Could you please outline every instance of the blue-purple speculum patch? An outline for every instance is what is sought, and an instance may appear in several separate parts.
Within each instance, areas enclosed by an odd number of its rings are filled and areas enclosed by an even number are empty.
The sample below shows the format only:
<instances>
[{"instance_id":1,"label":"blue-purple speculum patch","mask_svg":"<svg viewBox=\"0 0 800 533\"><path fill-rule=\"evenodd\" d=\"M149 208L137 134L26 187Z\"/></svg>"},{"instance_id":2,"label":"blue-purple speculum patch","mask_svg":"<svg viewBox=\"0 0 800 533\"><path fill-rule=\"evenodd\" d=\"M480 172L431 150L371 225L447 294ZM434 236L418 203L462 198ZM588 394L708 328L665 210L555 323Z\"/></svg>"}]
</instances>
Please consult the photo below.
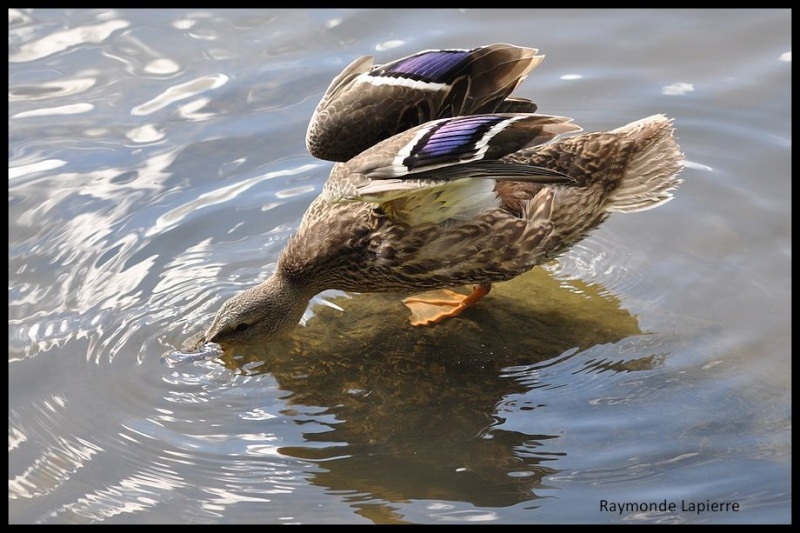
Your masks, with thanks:
<instances>
[{"instance_id":1,"label":"blue-purple speculum patch","mask_svg":"<svg viewBox=\"0 0 800 533\"><path fill-rule=\"evenodd\" d=\"M458 76L462 74L465 61L469 58L472 52L471 50L438 50L421 53L386 64L370 73L370 75L408 78L420 81L449 84Z\"/></svg>"},{"instance_id":2,"label":"blue-purple speculum patch","mask_svg":"<svg viewBox=\"0 0 800 533\"><path fill-rule=\"evenodd\" d=\"M441 162L446 162L457 160L462 156L475 151L477 142L482 139L489 130L497 124L508 119L504 117L493 115L480 115L461 117L445 121L430 128L429 132L420 139L411 151L410 155L402 163L410 170L418 166L434 165Z\"/></svg>"}]
</instances>

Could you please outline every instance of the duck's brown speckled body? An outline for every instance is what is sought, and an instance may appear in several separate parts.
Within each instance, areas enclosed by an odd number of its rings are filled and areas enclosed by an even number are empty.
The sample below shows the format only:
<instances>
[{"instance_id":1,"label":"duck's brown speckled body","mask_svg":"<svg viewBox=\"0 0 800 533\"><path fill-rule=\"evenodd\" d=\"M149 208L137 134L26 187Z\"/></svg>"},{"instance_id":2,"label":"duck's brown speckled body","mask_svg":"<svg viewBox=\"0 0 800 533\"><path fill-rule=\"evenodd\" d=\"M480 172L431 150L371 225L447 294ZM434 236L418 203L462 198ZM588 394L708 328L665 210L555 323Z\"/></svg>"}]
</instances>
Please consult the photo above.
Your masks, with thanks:
<instances>
[{"instance_id":1,"label":"duck's brown speckled body","mask_svg":"<svg viewBox=\"0 0 800 533\"><path fill-rule=\"evenodd\" d=\"M458 313L481 298L495 282L511 279L568 249L614 212L634 212L649 209L671 200L683 159L674 138L672 121L658 114L606 132L582 133L568 118L526 113L498 113L514 87L540 60L534 49L496 45L480 48L486 70L487 48L500 58L514 55L526 58L490 97L492 112L446 118L428 117L429 106L420 113L421 123L374 143L351 158L336 163L320 196L310 205L298 229L281 254L275 271L268 280L231 298L223 306L205 334L205 340L226 346L264 343L293 329L313 296L326 289L366 292L422 291L474 284L473 294L464 297L448 291L432 297L406 299L414 324L427 324ZM324 117L347 115L349 105L359 109L357 95L345 95L354 78L369 70L357 62L332 83L309 128L310 146L322 147ZM435 53L412 64L419 69L437 72ZM394 90L396 85L365 82L372 90ZM447 79L470 80L471 73L453 77ZM421 105L418 97L406 106ZM471 113L482 106L467 107ZM348 122L344 116L336 124Z\"/></svg>"}]
</instances>

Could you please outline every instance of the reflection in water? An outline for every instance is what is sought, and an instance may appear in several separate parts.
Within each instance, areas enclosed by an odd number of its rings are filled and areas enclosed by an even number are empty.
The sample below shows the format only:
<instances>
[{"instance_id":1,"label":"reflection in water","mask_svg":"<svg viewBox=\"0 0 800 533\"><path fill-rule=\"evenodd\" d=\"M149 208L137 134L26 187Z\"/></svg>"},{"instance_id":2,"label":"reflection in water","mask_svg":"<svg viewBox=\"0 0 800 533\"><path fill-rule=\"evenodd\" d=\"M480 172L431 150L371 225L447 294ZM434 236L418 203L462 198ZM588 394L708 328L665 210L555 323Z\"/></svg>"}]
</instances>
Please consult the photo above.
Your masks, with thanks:
<instances>
[{"instance_id":1,"label":"reflection in water","mask_svg":"<svg viewBox=\"0 0 800 533\"><path fill-rule=\"evenodd\" d=\"M350 499L356 507L370 507L369 500L437 499L470 502L479 506L501 507L536 498L536 489L545 486L544 479L557 473L558 435L527 433L503 429L504 415L497 407L510 395L518 395L524 403L527 390L552 386L538 379L539 370L596 346L641 334L636 321L613 297L600 295L602 288L577 281L560 282L540 268L515 280L498 285L488 298L462 316L429 328L415 328L408 324L398 295L360 295L343 302L344 314L326 306L290 339L258 348L240 348L224 357L226 366L245 373L271 373L283 389L290 391L287 404L320 407L314 427L324 426L330 430L304 434L306 445L280 448L280 454L318 462L327 471L316 476L313 483L337 491L357 491ZM651 357L629 362L615 362L617 371L646 369L654 365ZM307 423L308 409L301 409L303 416L291 410L283 413L299 424ZM537 405L514 405L513 409L535 418Z\"/></svg>"}]
</instances>

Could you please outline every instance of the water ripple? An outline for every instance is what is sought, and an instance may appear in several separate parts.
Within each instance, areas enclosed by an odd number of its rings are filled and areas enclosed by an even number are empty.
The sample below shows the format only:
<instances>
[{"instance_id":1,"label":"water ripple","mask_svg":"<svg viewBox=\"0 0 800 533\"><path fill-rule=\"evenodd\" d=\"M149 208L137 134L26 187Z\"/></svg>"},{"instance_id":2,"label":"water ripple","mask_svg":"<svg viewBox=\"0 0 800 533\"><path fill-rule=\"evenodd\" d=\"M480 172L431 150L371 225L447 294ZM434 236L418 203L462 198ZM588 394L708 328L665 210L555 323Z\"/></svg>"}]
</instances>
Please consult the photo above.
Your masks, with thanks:
<instances>
[{"instance_id":1,"label":"water ripple","mask_svg":"<svg viewBox=\"0 0 800 533\"><path fill-rule=\"evenodd\" d=\"M14 475L9 471L9 499L32 498L50 493L67 481L78 470L84 467L94 456L102 451L100 447L86 439L74 435L66 436L54 432L61 419L65 417L67 402L63 397L52 395L48 398L40 400L32 406L26 408L24 412L13 409L9 409L9 454L14 450L21 455L24 450L29 458L32 450L17 448L20 442L31 441L40 451L40 456L29 459L29 464L22 472ZM41 430L33 431L38 426ZM29 432L35 433L29 436Z\"/></svg>"},{"instance_id":2,"label":"water ripple","mask_svg":"<svg viewBox=\"0 0 800 533\"><path fill-rule=\"evenodd\" d=\"M89 103L75 103L56 107L44 108L17 113L9 117L11 119L16 119L32 117L37 117L59 115L72 115L91 112L94 108L94 105Z\"/></svg>"},{"instance_id":3,"label":"water ripple","mask_svg":"<svg viewBox=\"0 0 800 533\"><path fill-rule=\"evenodd\" d=\"M216 89L226 84L230 78L223 74L213 74L205 76L167 88L165 91L146 102L135 107L131 110L131 114L135 116L142 116L154 113L176 102L193 97L210 90ZM201 100L198 106L202 107L209 101L207 100ZM191 112L184 115L189 116ZM195 108L191 108L193 113Z\"/></svg>"},{"instance_id":4,"label":"water ripple","mask_svg":"<svg viewBox=\"0 0 800 533\"><path fill-rule=\"evenodd\" d=\"M46 100L68 96L73 96L84 92L95 86L97 79L88 77L81 77L79 78L63 79L56 81L38 83L34 85L15 85L9 87L9 103L16 102ZM15 117L24 116L24 113L17 113Z\"/></svg>"},{"instance_id":5,"label":"water ripple","mask_svg":"<svg viewBox=\"0 0 800 533\"><path fill-rule=\"evenodd\" d=\"M648 276L648 258L642 250L633 247L618 236L610 232L598 231L591 238L579 243L557 261L544 267L564 282L564 287L569 290L577 290L571 287L570 280L579 280L597 285L605 290L602 294L613 295L624 301L637 298L651 288L651 280Z\"/></svg>"},{"instance_id":6,"label":"water ripple","mask_svg":"<svg viewBox=\"0 0 800 533\"><path fill-rule=\"evenodd\" d=\"M159 216L152 228L146 233L147 238L163 232L182 223L190 215L196 215L200 209L211 207L218 204L231 203L249 190L267 181L286 177L304 175L319 167L319 164L305 164L294 168L271 172L248 179L242 179L228 186L220 186L212 191L201 194L197 198ZM274 194L278 198L282 198L306 194L314 191L314 186L306 186L291 189L289 193L279 191Z\"/></svg>"},{"instance_id":7,"label":"water ripple","mask_svg":"<svg viewBox=\"0 0 800 533\"><path fill-rule=\"evenodd\" d=\"M109 21L94 25L87 25L52 33L35 40L15 46L9 50L9 62L24 62L38 60L83 44L98 44L106 40L115 32L129 26L129 22L122 20L109 20Z\"/></svg>"},{"instance_id":8,"label":"water ripple","mask_svg":"<svg viewBox=\"0 0 800 533\"><path fill-rule=\"evenodd\" d=\"M103 488L87 493L73 502L62 506L52 513L52 519L64 514L74 515L84 520L95 521L101 521L122 514L132 514L151 510L169 501L170 494L186 486L186 482L175 472L165 467L158 465L153 465Z\"/></svg>"}]
</instances>

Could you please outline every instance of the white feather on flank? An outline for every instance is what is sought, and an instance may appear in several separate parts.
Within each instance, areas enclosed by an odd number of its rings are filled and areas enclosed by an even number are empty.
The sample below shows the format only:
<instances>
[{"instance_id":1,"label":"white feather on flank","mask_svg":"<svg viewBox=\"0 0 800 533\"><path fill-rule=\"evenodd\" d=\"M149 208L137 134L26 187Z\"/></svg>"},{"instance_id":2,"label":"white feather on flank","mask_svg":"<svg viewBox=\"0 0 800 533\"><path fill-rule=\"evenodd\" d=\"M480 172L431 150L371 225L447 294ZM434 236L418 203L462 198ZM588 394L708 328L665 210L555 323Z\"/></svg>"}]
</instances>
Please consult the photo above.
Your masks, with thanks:
<instances>
[{"instance_id":1,"label":"white feather on flank","mask_svg":"<svg viewBox=\"0 0 800 533\"><path fill-rule=\"evenodd\" d=\"M441 223L448 220L459 221L474 218L477 214L486 209L500 207L500 201L494 189L494 180L464 178L430 187L417 189L394 199L390 204L383 205L396 217L413 226L426 223Z\"/></svg>"}]
</instances>

